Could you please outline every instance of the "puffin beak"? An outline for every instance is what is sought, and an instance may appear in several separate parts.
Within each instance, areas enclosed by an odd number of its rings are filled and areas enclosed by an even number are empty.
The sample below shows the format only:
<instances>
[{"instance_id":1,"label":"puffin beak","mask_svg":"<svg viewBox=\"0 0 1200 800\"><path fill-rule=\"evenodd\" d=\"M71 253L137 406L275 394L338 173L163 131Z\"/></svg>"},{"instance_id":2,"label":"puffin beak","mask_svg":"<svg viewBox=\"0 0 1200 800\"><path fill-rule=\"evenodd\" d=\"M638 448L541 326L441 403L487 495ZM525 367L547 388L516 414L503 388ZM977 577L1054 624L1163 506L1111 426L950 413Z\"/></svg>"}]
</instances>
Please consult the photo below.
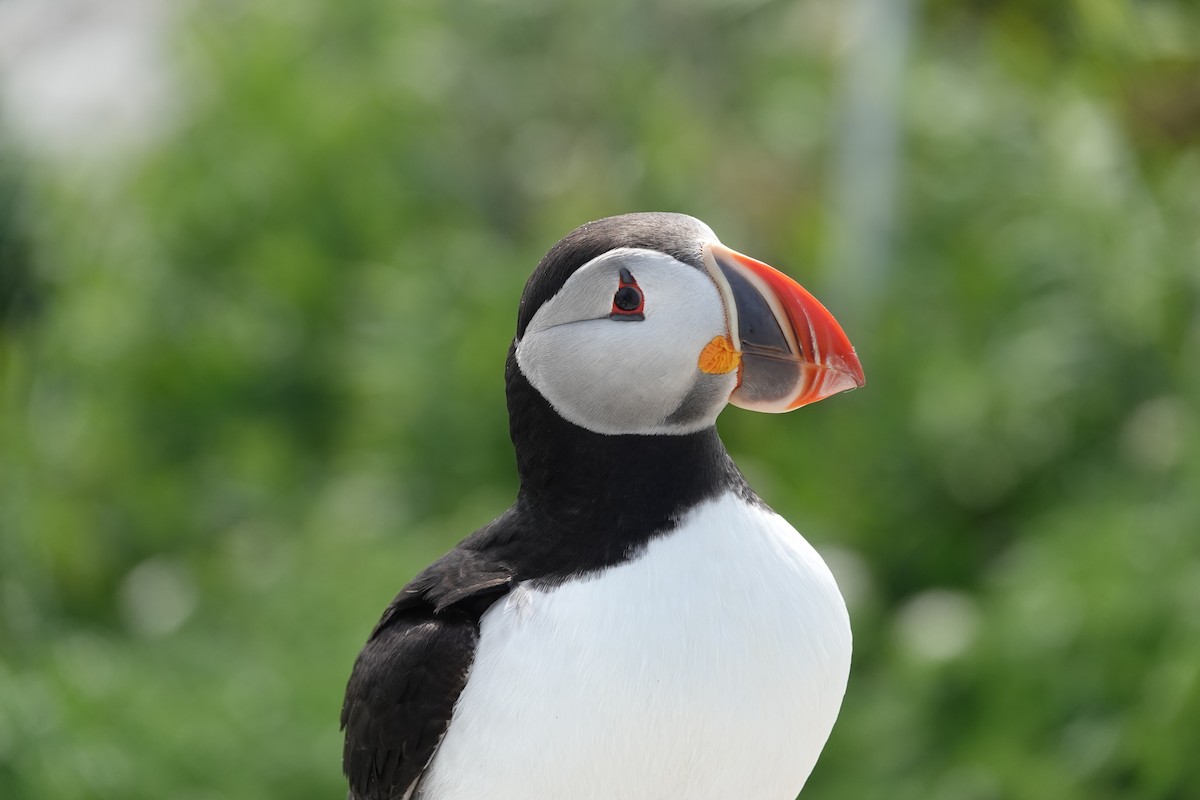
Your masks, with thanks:
<instances>
[{"instance_id":1,"label":"puffin beak","mask_svg":"<svg viewBox=\"0 0 1200 800\"><path fill-rule=\"evenodd\" d=\"M830 312L814 297L791 278L772 267L714 242L704 246L704 263L723 298L729 325L729 335L734 353L740 354L738 384L729 401L739 407L762 412L777 413L789 411L841 392L860 387L866 382L862 367L849 340Z\"/></svg>"}]
</instances>

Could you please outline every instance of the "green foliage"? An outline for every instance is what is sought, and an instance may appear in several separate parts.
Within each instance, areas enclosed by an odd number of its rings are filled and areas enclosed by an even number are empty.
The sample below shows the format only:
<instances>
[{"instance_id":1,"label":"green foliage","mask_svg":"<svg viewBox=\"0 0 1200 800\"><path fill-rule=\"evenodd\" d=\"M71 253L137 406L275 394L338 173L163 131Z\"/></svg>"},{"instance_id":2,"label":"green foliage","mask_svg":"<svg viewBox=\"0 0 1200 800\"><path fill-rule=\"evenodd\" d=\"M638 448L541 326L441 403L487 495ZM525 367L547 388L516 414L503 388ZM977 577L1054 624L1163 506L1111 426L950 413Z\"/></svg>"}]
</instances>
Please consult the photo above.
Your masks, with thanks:
<instances>
[{"instance_id":1,"label":"green foliage","mask_svg":"<svg viewBox=\"0 0 1200 800\"><path fill-rule=\"evenodd\" d=\"M87 176L66 166L7 160L0 170L0 798L329 797L341 792L337 713L348 668L377 613L414 571L505 507L515 488L501 373L523 280L546 247L581 221L633 209L683 210L707 220L730 245L783 267L816 290L840 285L825 255L838 212L833 202L846 20L832 3L450 4L259 2L198 6L178 27L179 116L164 139L123 166ZM827 553L850 600L858 651L843 716L804 796L831 798L1185 798L1200 779L1200 472L1200 14L1183 2L1080 1L1045 10L1039 3L925 3L919 11L903 84L897 217L882 285L853 285L831 303L864 357L868 387L784 418L727 411L722 434L760 493Z\"/></svg>"}]
</instances>

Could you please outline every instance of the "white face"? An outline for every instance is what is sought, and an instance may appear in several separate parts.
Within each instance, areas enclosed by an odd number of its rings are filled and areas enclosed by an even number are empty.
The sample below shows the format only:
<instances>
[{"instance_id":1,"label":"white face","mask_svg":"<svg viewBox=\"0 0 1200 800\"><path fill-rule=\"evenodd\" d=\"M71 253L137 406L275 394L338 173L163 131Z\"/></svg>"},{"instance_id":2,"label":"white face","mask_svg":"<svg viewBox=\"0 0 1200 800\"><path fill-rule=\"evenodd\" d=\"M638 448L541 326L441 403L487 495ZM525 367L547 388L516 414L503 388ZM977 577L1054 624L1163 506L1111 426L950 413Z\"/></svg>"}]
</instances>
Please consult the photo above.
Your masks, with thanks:
<instances>
[{"instance_id":1,"label":"white face","mask_svg":"<svg viewBox=\"0 0 1200 800\"><path fill-rule=\"evenodd\" d=\"M557 294L536 311L516 349L517 363L526 377L563 418L581 427L602 434L683 434L711 426L737 385L737 370L715 375L699 369L700 355L715 338L729 336L725 309L715 284L706 274L663 253L646 249L622 248L605 253L574 272ZM622 285L622 269L632 276L644 302L643 319L614 313L614 297ZM620 300L631 299L627 291Z\"/></svg>"}]
</instances>

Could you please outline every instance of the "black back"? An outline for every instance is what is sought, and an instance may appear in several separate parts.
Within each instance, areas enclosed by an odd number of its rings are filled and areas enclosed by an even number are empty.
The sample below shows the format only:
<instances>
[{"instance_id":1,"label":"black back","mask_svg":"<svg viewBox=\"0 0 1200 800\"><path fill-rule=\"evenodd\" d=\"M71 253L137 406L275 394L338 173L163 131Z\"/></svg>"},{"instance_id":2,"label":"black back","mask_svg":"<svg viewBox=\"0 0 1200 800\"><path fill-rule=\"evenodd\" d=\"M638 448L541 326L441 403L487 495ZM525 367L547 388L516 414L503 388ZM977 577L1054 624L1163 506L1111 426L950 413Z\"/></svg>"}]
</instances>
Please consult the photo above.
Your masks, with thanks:
<instances>
[{"instance_id":1,"label":"black back","mask_svg":"<svg viewBox=\"0 0 1200 800\"><path fill-rule=\"evenodd\" d=\"M521 488L513 506L415 577L388 607L357 660L347 688L341 719L346 735L342 766L350 781L350 797L365 800L402 800L410 792L436 751L470 672L483 613L520 581L551 584L618 564L635 556L653 538L673 529L687 509L731 489L750 499L754 496L724 449L714 427L682 436L602 435L566 422L531 385L516 364L515 343L506 360L506 391ZM696 221L679 214L633 215L632 236L620 236L620 216L578 228L549 252L527 285L518 322L518 337L538 306L551 297L575 269L605 251L620 246L679 248L672 255L683 260L700 230ZM699 244L689 258L699 259Z\"/></svg>"}]
</instances>

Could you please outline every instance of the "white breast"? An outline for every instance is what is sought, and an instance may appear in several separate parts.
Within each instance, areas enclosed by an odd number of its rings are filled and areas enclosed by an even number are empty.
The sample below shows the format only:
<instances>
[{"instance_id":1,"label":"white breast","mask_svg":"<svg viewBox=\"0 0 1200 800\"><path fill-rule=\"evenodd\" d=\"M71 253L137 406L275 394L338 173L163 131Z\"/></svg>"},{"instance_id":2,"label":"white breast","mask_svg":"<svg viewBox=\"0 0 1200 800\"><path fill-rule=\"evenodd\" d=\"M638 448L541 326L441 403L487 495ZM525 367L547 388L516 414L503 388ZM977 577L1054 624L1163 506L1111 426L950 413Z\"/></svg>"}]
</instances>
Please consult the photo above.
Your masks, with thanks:
<instances>
[{"instance_id":1,"label":"white breast","mask_svg":"<svg viewBox=\"0 0 1200 800\"><path fill-rule=\"evenodd\" d=\"M811 546L779 515L729 494L693 509L673 533L653 541L636 560L551 588L520 587L484 614L476 660L446 736L420 788L423 800L709 800L793 800L809 775L837 717L850 669L851 637L846 609L829 570Z\"/></svg>"}]
</instances>

